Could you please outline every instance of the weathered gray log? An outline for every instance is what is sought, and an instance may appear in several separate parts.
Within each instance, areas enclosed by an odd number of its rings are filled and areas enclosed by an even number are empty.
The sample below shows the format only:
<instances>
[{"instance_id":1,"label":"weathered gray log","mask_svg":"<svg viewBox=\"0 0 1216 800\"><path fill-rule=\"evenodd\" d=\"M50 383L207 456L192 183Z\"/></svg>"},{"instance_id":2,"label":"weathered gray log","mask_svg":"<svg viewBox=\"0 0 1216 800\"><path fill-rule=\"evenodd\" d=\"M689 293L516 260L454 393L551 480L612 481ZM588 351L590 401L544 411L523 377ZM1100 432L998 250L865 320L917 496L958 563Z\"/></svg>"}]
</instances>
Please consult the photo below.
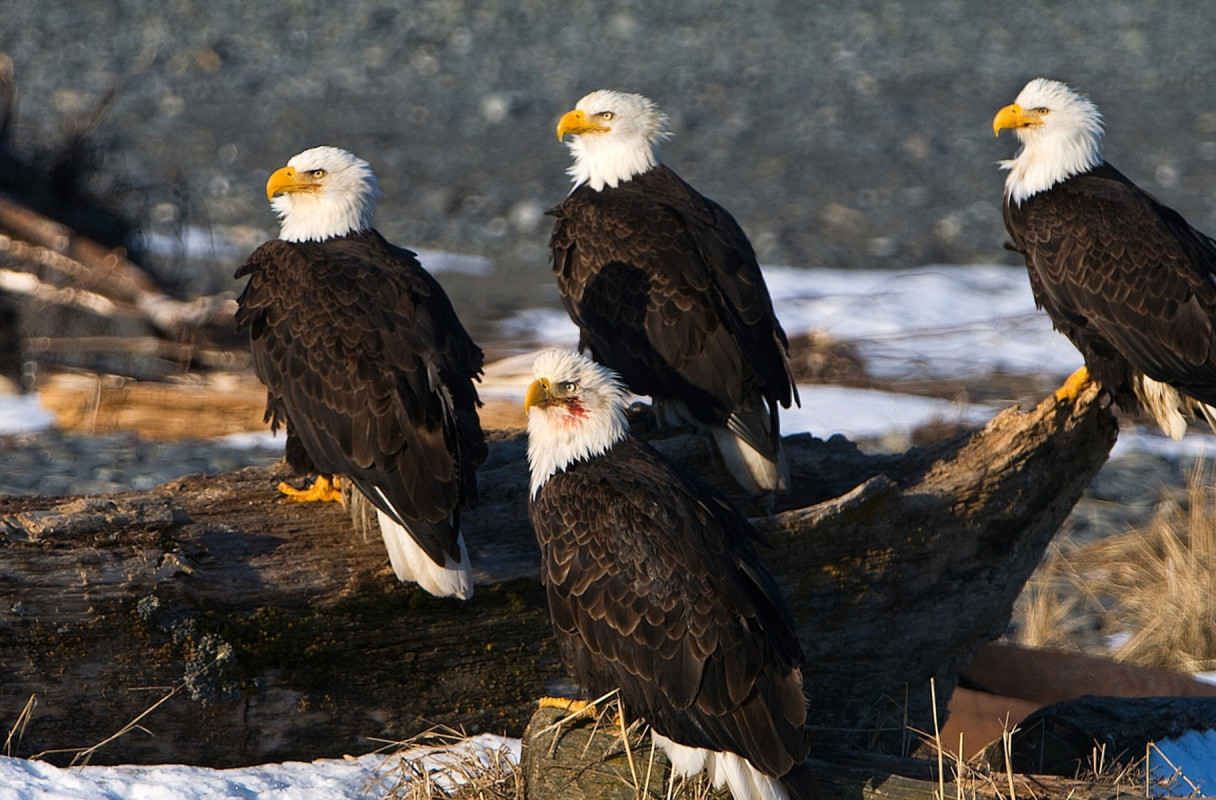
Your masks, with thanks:
<instances>
[{"instance_id":1,"label":"weathered gray log","mask_svg":"<svg viewBox=\"0 0 1216 800\"><path fill-rule=\"evenodd\" d=\"M979 431L900 458L899 463L850 493L828 503L785 513L756 525L774 544L767 561L773 566L800 563L802 570L779 569L777 578L794 611L807 660L803 679L816 710L815 725L833 738L848 730L850 744L905 753L907 730L932 731L932 695L936 693L940 720L960 673L983 644L1005 633L1014 601L1065 517L1105 460L1118 432L1112 416L1098 408L1100 393L1092 384L1080 398L1081 407L1057 406L1050 397L1027 415L1008 408ZM834 470L829 462L807 476L808 482Z\"/></svg>"},{"instance_id":2,"label":"weathered gray log","mask_svg":"<svg viewBox=\"0 0 1216 800\"><path fill-rule=\"evenodd\" d=\"M32 694L39 700L16 751L27 755L54 748L86 747L108 736L177 686L176 694L140 723L156 735L133 731L94 755L94 762L177 762L231 765L367 751L370 737L403 739L435 723L519 735L535 699L564 674L549 634L548 615L536 576L537 554L525 511L527 476L522 432L492 436L489 460L481 472L482 500L464 519L478 590L470 603L434 599L393 579L380 541L352 535L350 521L339 507L281 503L267 470L177 480L151 491L100 498L0 498L0 726L10 727ZM774 544L765 556L795 612L809 660L804 672L814 720L824 742L895 749L916 743L906 729L932 730L929 679L934 678L941 714L960 672L980 645L1004 632L1014 599L1061 521L1106 457L1117 429L1091 386L1075 404L1046 401L1030 412L1004 411L982 430L897 456L865 456L845 439L788 438L795 485L773 515L741 499ZM731 484L704 438L683 433L656 438L656 445L728 490Z\"/></svg>"}]
</instances>

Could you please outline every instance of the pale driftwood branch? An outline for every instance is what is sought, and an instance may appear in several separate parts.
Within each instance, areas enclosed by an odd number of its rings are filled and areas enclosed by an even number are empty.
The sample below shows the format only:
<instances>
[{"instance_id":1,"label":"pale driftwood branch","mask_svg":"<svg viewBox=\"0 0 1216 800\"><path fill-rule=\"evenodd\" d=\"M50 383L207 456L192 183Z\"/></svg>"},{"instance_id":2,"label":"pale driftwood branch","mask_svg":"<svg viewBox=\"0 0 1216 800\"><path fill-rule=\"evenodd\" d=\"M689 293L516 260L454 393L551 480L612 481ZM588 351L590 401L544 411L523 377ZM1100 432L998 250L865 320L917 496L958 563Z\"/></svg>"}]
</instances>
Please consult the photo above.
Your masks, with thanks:
<instances>
[{"instance_id":1,"label":"pale driftwood branch","mask_svg":"<svg viewBox=\"0 0 1216 800\"><path fill-rule=\"evenodd\" d=\"M101 318L137 322L166 342L168 364L197 363L204 366L225 361L219 349L206 347L207 335L196 337L195 332L229 331L236 305L234 297L222 295L183 301L167 296L147 273L125 257L123 250L107 248L22 204L0 194L0 268L0 291L32 300L44 307L55 306L82 311ZM70 353L79 356L124 352L122 343L87 348L81 340ZM167 373L161 365L133 365L128 369L137 377L162 377ZM47 350L26 345L26 356L36 358Z\"/></svg>"},{"instance_id":2,"label":"pale driftwood branch","mask_svg":"<svg viewBox=\"0 0 1216 800\"><path fill-rule=\"evenodd\" d=\"M162 333L171 334L208 325L229 326L236 307L235 298L227 295L201 297L186 301L179 301L164 294L141 269L123 257L120 251L106 249L89 240L69 246L70 231L52 220L41 218L47 230L39 232L48 244L37 244L0 234L0 253L9 268L0 272L0 289L34 298L43 302L81 309L105 317L123 317L143 319ZM0 231L4 228L6 205L33 216L34 212L0 196Z\"/></svg>"},{"instance_id":3,"label":"pale driftwood branch","mask_svg":"<svg viewBox=\"0 0 1216 800\"><path fill-rule=\"evenodd\" d=\"M181 302L151 288L150 278L116 252L105 251L92 263L82 262L47 247L35 245L0 233L0 295L18 298L28 320L40 320L46 310L68 310L86 318L109 320L114 330L145 335L47 337L29 334L29 329L42 330L48 326L30 321L22 347L23 358L89 367L103 373L116 373L139 379L161 379L181 373L185 365L206 368L231 368L238 363L246 363L241 350L232 348L235 341L230 329L235 300L229 296L204 297ZM63 227L44 218L47 228ZM98 326L89 324L83 327L90 330ZM115 265L124 265L110 274Z\"/></svg>"},{"instance_id":4,"label":"pale driftwood branch","mask_svg":"<svg viewBox=\"0 0 1216 800\"><path fill-rule=\"evenodd\" d=\"M8 673L0 686L0 727L12 723L33 693L39 704L19 746L21 754L98 742L221 652L229 655L144 722L157 736L132 733L98 752L93 760L231 765L367 751L368 737L405 738L435 723L520 735L536 699L564 676L536 575L538 558L526 513L525 436L519 432L492 435L489 460L479 474L483 498L464 520L478 587L470 603L435 599L393 580L381 542L357 536L340 507L281 503L265 470L182 479L150 491L97 499L0 498L0 663ZM897 749L916 740L905 728L932 730L929 678L935 678L940 710L977 647L1004 631L1014 599L1057 527L1107 455L1117 428L1092 387L1074 404L1048 400L1029 412L1005 411L982 430L897 456L868 456L840 437L824 441L805 436L787 439L795 485L771 518L755 504L748 508L773 544L764 554L794 610L808 661L804 669L820 757L842 745ZM721 486L731 485L703 437L682 433L655 439L658 446Z\"/></svg>"},{"instance_id":5,"label":"pale driftwood branch","mask_svg":"<svg viewBox=\"0 0 1216 800\"><path fill-rule=\"evenodd\" d=\"M32 208L0 194L0 231L7 232L14 241L24 242L34 248L42 248L62 257L58 259L43 258L38 261L40 266L54 270L81 287L120 301L135 303L145 293L159 293L159 288L149 275L126 258L122 250L108 248L76 232L69 227L41 214Z\"/></svg>"}]
</instances>

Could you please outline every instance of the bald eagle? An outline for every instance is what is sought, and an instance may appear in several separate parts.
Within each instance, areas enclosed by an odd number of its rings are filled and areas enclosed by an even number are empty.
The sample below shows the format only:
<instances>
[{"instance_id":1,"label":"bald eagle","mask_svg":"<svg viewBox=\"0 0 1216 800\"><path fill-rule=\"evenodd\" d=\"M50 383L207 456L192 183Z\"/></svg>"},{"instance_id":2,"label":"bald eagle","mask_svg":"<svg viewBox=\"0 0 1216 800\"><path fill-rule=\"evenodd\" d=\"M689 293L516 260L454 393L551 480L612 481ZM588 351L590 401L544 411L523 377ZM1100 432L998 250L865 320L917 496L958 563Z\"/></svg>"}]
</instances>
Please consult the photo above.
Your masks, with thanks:
<instances>
[{"instance_id":1,"label":"bald eagle","mask_svg":"<svg viewBox=\"0 0 1216 800\"><path fill-rule=\"evenodd\" d=\"M476 494L475 468L485 460L486 449L477 414L478 397L473 383L481 373L483 354L463 328L442 288L420 265L413 252L390 244L371 226L378 186L368 163L335 147L318 147L301 152L269 177L267 195L281 220L280 237L260 245L235 275L248 278L236 315L238 330L248 331L256 374L267 387L267 418L275 428L286 422L288 460L295 469L342 476L376 509L380 530L398 579L415 581L432 595L468 598L473 590L469 559L459 526L460 506Z\"/></svg>"},{"instance_id":2,"label":"bald eagle","mask_svg":"<svg viewBox=\"0 0 1216 800\"><path fill-rule=\"evenodd\" d=\"M551 213L557 218L551 240L552 265L566 310L580 329L580 348L619 373L633 392L653 397L661 418L699 422L711 430L731 475L753 495L788 488L788 471L781 448L778 408L799 401L789 365L787 336L776 319L770 296L748 238L727 210L700 194L658 159L657 146L666 136L666 117L645 96L600 90L587 95L557 123L558 139L571 135L573 191Z\"/></svg>"},{"instance_id":3,"label":"bald eagle","mask_svg":"<svg viewBox=\"0 0 1216 800\"><path fill-rule=\"evenodd\" d=\"M756 551L757 533L735 507L710 487L678 470L654 449L630 435L625 418L628 391L612 371L573 351L545 351L536 358L526 400L531 489L529 511L542 553L542 575L557 640L576 681L595 698L617 689L627 717L644 719L678 771L688 776L706 769L717 786L727 784L736 798L787 798L809 750L805 727L807 715L800 668L803 658L792 615Z\"/></svg>"},{"instance_id":4,"label":"bald eagle","mask_svg":"<svg viewBox=\"0 0 1216 800\"><path fill-rule=\"evenodd\" d=\"M994 134L1012 128L1023 146L1015 158L1001 163L1007 171L1003 216L1015 249L1024 254L1036 302L1082 353L1085 364L1060 391L1061 396L1075 391L1092 375L1125 410L1146 409L1168 435L1178 440L1187 429L1186 415L1200 415L1212 422L1216 391L1216 243L1102 159L1102 118L1093 102L1060 82L1038 78L1025 85L1014 103L999 110L993 121Z\"/></svg>"}]
</instances>

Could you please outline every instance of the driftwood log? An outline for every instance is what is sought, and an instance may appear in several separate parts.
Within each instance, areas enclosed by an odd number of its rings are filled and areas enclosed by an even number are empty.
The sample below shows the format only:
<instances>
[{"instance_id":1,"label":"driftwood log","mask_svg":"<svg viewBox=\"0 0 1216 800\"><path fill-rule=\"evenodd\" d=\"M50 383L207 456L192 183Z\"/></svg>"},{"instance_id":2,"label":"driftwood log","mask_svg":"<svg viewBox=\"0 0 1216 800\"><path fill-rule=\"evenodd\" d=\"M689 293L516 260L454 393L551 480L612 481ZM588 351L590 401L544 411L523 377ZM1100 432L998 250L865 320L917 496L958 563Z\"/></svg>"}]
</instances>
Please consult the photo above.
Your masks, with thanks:
<instances>
[{"instance_id":1,"label":"driftwood log","mask_svg":"<svg viewBox=\"0 0 1216 800\"><path fill-rule=\"evenodd\" d=\"M251 469L224 476L183 478L147 492L81 498L0 497L0 724L16 729L9 749L20 756L96 744L166 697L136 728L92 754L94 763L178 762L225 766L369 751L375 738L400 740L436 724L521 735L539 694L560 690L563 676L536 573L537 554L525 511L527 474L523 433L494 434L488 462L481 472L482 499L464 523L476 572L476 595L469 603L435 599L392 578L381 542L358 537L339 506L280 502L271 471ZM932 680L940 715L960 674L980 646L1004 632L1016 597L1063 519L1108 455L1117 427L1092 386L1074 403L1048 399L1030 411L1006 410L981 429L899 455L865 455L844 439L787 438L795 485L774 512L748 508L772 546L765 556L795 612L808 661L804 673L821 756L846 745L898 753L915 749L918 731L933 730ZM653 438L657 447L725 488L730 485L705 438L678 432ZM36 702L21 726L15 725L32 696Z\"/></svg>"}]
</instances>

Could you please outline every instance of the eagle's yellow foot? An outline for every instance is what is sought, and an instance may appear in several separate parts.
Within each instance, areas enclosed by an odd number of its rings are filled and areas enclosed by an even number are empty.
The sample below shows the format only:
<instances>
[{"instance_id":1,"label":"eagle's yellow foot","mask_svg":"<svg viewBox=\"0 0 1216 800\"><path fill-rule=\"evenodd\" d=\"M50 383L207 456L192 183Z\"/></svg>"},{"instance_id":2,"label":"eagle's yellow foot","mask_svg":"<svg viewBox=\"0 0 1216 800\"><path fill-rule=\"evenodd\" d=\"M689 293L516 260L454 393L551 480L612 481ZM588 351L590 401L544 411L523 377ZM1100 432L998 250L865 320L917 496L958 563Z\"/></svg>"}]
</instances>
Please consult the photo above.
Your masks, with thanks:
<instances>
[{"instance_id":1,"label":"eagle's yellow foot","mask_svg":"<svg viewBox=\"0 0 1216 800\"><path fill-rule=\"evenodd\" d=\"M594 709L594 706L585 700L546 696L540 698L538 701L539 708L556 708L564 710L571 716L588 714L588 708Z\"/></svg>"},{"instance_id":2,"label":"eagle's yellow foot","mask_svg":"<svg viewBox=\"0 0 1216 800\"><path fill-rule=\"evenodd\" d=\"M598 707L598 700L594 703L584 700L545 696L538 699L538 708L557 708L567 711L567 720L594 715ZM614 712L610 723L614 726L620 726L620 713Z\"/></svg>"},{"instance_id":3,"label":"eagle's yellow foot","mask_svg":"<svg viewBox=\"0 0 1216 800\"><path fill-rule=\"evenodd\" d=\"M278 490L283 494L286 501L297 502L341 502L341 495L339 479L335 476L332 480L324 475L317 476L307 489L296 489L284 482L279 483Z\"/></svg>"},{"instance_id":4,"label":"eagle's yellow foot","mask_svg":"<svg viewBox=\"0 0 1216 800\"><path fill-rule=\"evenodd\" d=\"M1067 400L1071 401L1075 399L1091 380L1090 376L1086 367L1082 366L1071 375L1069 377L1062 386L1055 391L1054 395L1057 402L1061 402Z\"/></svg>"}]
</instances>

